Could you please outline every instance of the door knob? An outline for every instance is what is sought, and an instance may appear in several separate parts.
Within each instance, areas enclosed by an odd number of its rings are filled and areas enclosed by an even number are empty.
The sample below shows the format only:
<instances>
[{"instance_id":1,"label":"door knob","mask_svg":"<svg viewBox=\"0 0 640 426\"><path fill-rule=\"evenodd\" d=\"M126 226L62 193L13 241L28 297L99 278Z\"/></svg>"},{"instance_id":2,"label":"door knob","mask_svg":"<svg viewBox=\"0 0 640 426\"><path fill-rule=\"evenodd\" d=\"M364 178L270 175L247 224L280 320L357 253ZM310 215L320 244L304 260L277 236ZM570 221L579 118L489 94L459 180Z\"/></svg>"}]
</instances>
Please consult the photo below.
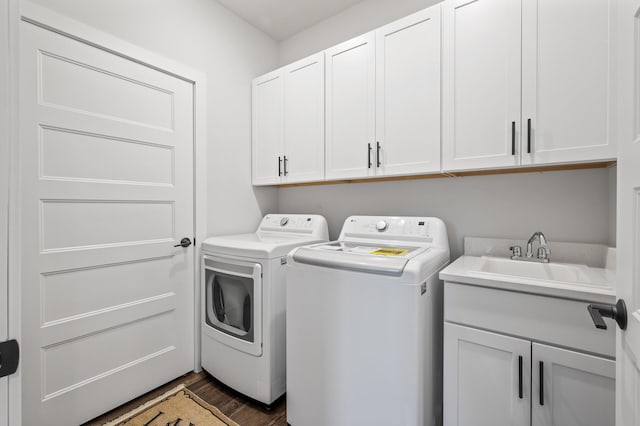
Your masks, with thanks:
<instances>
[{"instance_id":1,"label":"door knob","mask_svg":"<svg viewBox=\"0 0 640 426\"><path fill-rule=\"evenodd\" d=\"M184 238L182 238L179 244L173 246L176 247L181 247L185 248L190 246L192 244L190 239L186 237Z\"/></svg>"},{"instance_id":2,"label":"door knob","mask_svg":"<svg viewBox=\"0 0 640 426\"><path fill-rule=\"evenodd\" d=\"M603 318L605 317L614 319L618 325L623 330L625 330L627 326L627 312L626 305L623 299L619 299L616 304L590 304L586 307L596 327L597 328L606 330L607 326Z\"/></svg>"}]
</instances>

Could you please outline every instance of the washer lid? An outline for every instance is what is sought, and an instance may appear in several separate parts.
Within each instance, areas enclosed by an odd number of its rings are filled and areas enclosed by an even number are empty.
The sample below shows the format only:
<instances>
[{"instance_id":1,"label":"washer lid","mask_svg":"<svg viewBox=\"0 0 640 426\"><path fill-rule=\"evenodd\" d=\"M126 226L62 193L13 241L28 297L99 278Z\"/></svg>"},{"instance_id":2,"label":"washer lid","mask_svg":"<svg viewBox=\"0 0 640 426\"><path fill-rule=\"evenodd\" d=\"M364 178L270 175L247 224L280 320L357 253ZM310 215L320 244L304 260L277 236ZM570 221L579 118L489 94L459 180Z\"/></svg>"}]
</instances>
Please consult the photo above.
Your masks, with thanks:
<instances>
[{"instance_id":1,"label":"washer lid","mask_svg":"<svg viewBox=\"0 0 640 426\"><path fill-rule=\"evenodd\" d=\"M351 243L340 241L300 248L293 254L293 258L296 262L331 268L394 276L401 276L405 267L411 258L430 250L429 248L420 247L374 245Z\"/></svg>"},{"instance_id":2,"label":"washer lid","mask_svg":"<svg viewBox=\"0 0 640 426\"><path fill-rule=\"evenodd\" d=\"M252 233L207 238L202 244L202 250L207 252L227 255L260 259L269 259L284 256L294 248L303 245L316 243L322 240L314 236L309 235L303 236L294 234L262 232Z\"/></svg>"}]
</instances>

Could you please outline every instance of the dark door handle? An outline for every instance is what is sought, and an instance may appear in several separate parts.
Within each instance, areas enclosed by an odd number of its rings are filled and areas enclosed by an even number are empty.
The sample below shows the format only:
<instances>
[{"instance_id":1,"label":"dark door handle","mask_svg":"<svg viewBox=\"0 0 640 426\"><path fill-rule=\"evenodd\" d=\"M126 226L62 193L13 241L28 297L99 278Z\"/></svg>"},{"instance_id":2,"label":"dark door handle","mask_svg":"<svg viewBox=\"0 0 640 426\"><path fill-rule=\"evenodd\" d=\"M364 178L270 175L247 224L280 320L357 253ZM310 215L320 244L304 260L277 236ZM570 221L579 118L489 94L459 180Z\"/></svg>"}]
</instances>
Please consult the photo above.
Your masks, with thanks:
<instances>
[{"instance_id":1,"label":"dark door handle","mask_svg":"<svg viewBox=\"0 0 640 426\"><path fill-rule=\"evenodd\" d=\"M381 161L380 156L381 146L379 142L376 142L376 156L377 166L378 168L381 167Z\"/></svg>"},{"instance_id":2,"label":"dark door handle","mask_svg":"<svg viewBox=\"0 0 640 426\"><path fill-rule=\"evenodd\" d=\"M518 386L518 391L519 399L523 399L523 357L519 355L518 375L519 379Z\"/></svg>"},{"instance_id":3,"label":"dark door handle","mask_svg":"<svg viewBox=\"0 0 640 426\"><path fill-rule=\"evenodd\" d=\"M626 305L623 299L619 299L615 305L611 304L590 304L586 307L596 328L606 330L607 326L603 318L611 318L615 320L619 327L623 330L625 330L627 326L627 312Z\"/></svg>"},{"instance_id":4,"label":"dark door handle","mask_svg":"<svg viewBox=\"0 0 640 426\"><path fill-rule=\"evenodd\" d=\"M284 164L283 162L284 168L284 176L287 176L288 172L287 168L288 160L286 156L286 155L282 158L284 158Z\"/></svg>"},{"instance_id":5,"label":"dark door handle","mask_svg":"<svg viewBox=\"0 0 640 426\"><path fill-rule=\"evenodd\" d=\"M282 164L282 160L280 156L278 158L278 176L282 176L282 172L281 170Z\"/></svg>"},{"instance_id":6,"label":"dark door handle","mask_svg":"<svg viewBox=\"0 0 640 426\"><path fill-rule=\"evenodd\" d=\"M544 365L543 361L539 361L539 403L542 407L544 404Z\"/></svg>"},{"instance_id":7,"label":"dark door handle","mask_svg":"<svg viewBox=\"0 0 640 426\"><path fill-rule=\"evenodd\" d=\"M186 237L184 238L182 238L179 244L173 246L176 247L181 247L185 248L189 247L192 243L190 239Z\"/></svg>"},{"instance_id":8,"label":"dark door handle","mask_svg":"<svg viewBox=\"0 0 640 426\"><path fill-rule=\"evenodd\" d=\"M512 155L516 155L516 131L516 122L514 121L513 120L511 128L512 138Z\"/></svg>"},{"instance_id":9,"label":"dark door handle","mask_svg":"<svg viewBox=\"0 0 640 426\"><path fill-rule=\"evenodd\" d=\"M8 340L10 341L0 342L0 377L3 377L14 374L17 370L19 362L20 355L20 351L19 346L16 340Z\"/></svg>"},{"instance_id":10,"label":"dark door handle","mask_svg":"<svg viewBox=\"0 0 640 426\"><path fill-rule=\"evenodd\" d=\"M531 154L531 128L532 120L530 119L528 119L527 124L527 153Z\"/></svg>"},{"instance_id":11,"label":"dark door handle","mask_svg":"<svg viewBox=\"0 0 640 426\"><path fill-rule=\"evenodd\" d=\"M372 148L370 143L368 143L368 149L367 153L368 157L367 164L368 164L368 168L372 168L371 155Z\"/></svg>"}]
</instances>

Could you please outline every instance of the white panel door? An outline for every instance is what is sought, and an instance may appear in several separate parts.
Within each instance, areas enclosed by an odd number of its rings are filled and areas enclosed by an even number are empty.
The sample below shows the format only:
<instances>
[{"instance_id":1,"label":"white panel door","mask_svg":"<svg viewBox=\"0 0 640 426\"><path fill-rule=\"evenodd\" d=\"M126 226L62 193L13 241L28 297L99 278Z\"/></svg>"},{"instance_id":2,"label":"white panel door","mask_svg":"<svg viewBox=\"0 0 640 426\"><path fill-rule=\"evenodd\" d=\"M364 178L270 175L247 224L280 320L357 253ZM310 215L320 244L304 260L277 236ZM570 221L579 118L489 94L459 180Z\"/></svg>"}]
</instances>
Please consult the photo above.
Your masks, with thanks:
<instances>
[{"instance_id":1,"label":"white panel door","mask_svg":"<svg viewBox=\"0 0 640 426\"><path fill-rule=\"evenodd\" d=\"M452 324L444 323L444 426L528 426L530 422L531 343L529 341Z\"/></svg>"},{"instance_id":2,"label":"white panel door","mask_svg":"<svg viewBox=\"0 0 640 426\"><path fill-rule=\"evenodd\" d=\"M440 171L440 89L440 49L441 45L440 26L440 5L436 5L376 30L376 125L377 153L376 158L377 174L390 175L416 174Z\"/></svg>"},{"instance_id":3,"label":"white panel door","mask_svg":"<svg viewBox=\"0 0 640 426\"><path fill-rule=\"evenodd\" d=\"M255 79L252 84L252 181L254 185L263 185L280 184L283 175L284 137L284 81L282 70L278 70Z\"/></svg>"},{"instance_id":4,"label":"white panel door","mask_svg":"<svg viewBox=\"0 0 640 426\"><path fill-rule=\"evenodd\" d=\"M532 426L596 426L613 425L615 421L615 361L603 358L540 344L532 343Z\"/></svg>"},{"instance_id":5,"label":"white panel door","mask_svg":"<svg viewBox=\"0 0 640 426\"><path fill-rule=\"evenodd\" d=\"M285 101L284 114L284 150L286 158L283 165L284 169L285 183L291 183L324 180L324 173L325 93L325 68L324 53L320 53L287 66L284 70Z\"/></svg>"},{"instance_id":6,"label":"white panel door","mask_svg":"<svg viewBox=\"0 0 640 426\"><path fill-rule=\"evenodd\" d=\"M25 425L71 425L83 422L193 369L194 351L194 248L173 247L183 237L193 237L193 88L192 84L73 39L24 22L21 26L21 104L20 109L21 225L23 421Z\"/></svg>"},{"instance_id":7,"label":"white panel door","mask_svg":"<svg viewBox=\"0 0 640 426\"><path fill-rule=\"evenodd\" d=\"M442 3L443 49L443 170L455 170L510 167L520 164L521 68L521 2L517 0L447 0Z\"/></svg>"},{"instance_id":8,"label":"white panel door","mask_svg":"<svg viewBox=\"0 0 640 426\"><path fill-rule=\"evenodd\" d=\"M522 164L543 164L615 159L617 155L613 118L614 92L615 39L614 11L614 0L523 0L523 62L522 144Z\"/></svg>"},{"instance_id":9,"label":"white panel door","mask_svg":"<svg viewBox=\"0 0 640 426\"><path fill-rule=\"evenodd\" d=\"M325 51L326 65L326 179L354 178L375 175L375 53L374 48L375 34L371 32L336 46Z\"/></svg>"},{"instance_id":10,"label":"white panel door","mask_svg":"<svg viewBox=\"0 0 640 426\"><path fill-rule=\"evenodd\" d=\"M8 277L7 272L8 250L8 224L9 156L11 119L10 112L10 98L9 94L10 86L9 62L10 58L9 45L9 28L8 1L0 0L0 342L6 341L8 337ZM0 426L8 426L8 415L9 411L8 400L8 377L2 377L0 381Z\"/></svg>"},{"instance_id":11,"label":"white panel door","mask_svg":"<svg viewBox=\"0 0 640 426\"><path fill-rule=\"evenodd\" d=\"M615 26L619 38L617 45L617 96L618 100L616 129L618 133L617 222L617 296L626 301L628 313L628 325L625 331L618 330L616 342L616 424L620 426L633 425L640 425L640 0L622 0L617 3Z\"/></svg>"}]
</instances>

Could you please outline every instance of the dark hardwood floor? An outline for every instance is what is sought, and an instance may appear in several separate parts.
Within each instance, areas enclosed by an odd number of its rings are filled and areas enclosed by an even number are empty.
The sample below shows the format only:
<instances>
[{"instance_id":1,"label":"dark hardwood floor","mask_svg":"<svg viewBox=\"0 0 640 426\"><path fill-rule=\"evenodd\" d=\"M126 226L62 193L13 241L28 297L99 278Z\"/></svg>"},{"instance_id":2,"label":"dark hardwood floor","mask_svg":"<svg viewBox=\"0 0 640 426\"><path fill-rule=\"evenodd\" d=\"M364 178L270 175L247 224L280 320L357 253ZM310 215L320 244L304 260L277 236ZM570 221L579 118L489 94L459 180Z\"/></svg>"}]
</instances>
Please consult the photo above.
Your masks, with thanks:
<instances>
[{"instance_id":1,"label":"dark hardwood floor","mask_svg":"<svg viewBox=\"0 0 640 426\"><path fill-rule=\"evenodd\" d=\"M200 373L190 373L160 387L105 414L83 425L84 426L99 426L139 406L149 400L153 399L182 383L190 390L207 402L215 406L230 418L242 426L286 426L286 403L284 397L273 404L271 410L267 410L259 404L250 400L215 380L205 372Z\"/></svg>"}]
</instances>

